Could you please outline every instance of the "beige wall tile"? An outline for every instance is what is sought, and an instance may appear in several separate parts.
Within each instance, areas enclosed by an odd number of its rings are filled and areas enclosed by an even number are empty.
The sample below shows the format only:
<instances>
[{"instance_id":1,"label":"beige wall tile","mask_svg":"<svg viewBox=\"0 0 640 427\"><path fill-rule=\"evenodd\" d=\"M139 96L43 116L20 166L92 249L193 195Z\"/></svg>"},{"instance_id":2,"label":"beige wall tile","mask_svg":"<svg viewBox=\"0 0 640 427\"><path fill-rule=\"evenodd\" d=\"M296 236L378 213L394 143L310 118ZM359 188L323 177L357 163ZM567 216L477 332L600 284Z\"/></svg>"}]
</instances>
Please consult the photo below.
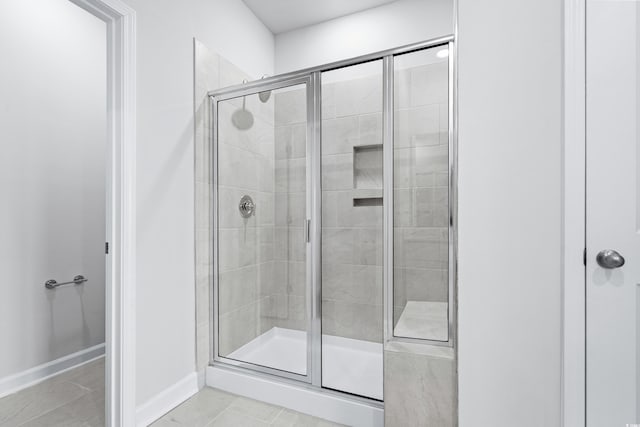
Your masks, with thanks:
<instances>
[{"instance_id":1,"label":"beige wall tile","mask_svg":"<svg viewBox=\"0 0 640 427\"><path fill-rule=\"evenodd\" d=\"M335 93L336 117L366 114L378 112L382 111L382 68L380 62L380 75L361 78L338 82L335 83Z\"/></svg>"},{"instance_id":2,"label":"beige wall tile","mask_svg":"<svg viewBox=\"0 0 640 427\"><path fill-rule=\"evenodd\" d=\"M448 95L448 86L446 82L448 81L448 62L444 61L436 64L422 66L413 68L411 72L411 106L413 107L430 104L447 103Z\"/></svg>"},{"instance_id":3,"label":"beige wall tile","mask_svg":"<svg viewBox=\"0 0 640 427\"><path fill-rule=\"evenodd\" d=\"M234 311L219 316L219 354L225 357L259 335L259 321L260 301L253 301L243 306Z\"/></svg>"},{"instance_id":4,"label":"beige wall tile","mask_svg":"<svg viewBox=\"0 0 640 427\"><path fill-rule=\"evenodd\" d=\"M306 158L297 158L295 159L291 159L275 160L275 193L304 192L306 189Z\"/></svg>"},{"instance_id":5,"label":"beige wall tile","mask_svg":"<svg viewBox=\"0 0 640 427\"><path fill-rule=\"evenodd\" d=\"M394 105L396 109L402 109L411 107L411 93L412 89L411 84L411 71L410 67L405 69L396 69L394 76Z\"/></svg>"},{"instance_id":6,"label":"beige wall tile","mask_svg":"<svg viewBox=\"0 0 640 427\"><path fill-rule=\"evenodd\" d=\"M304 158L306 155L306 136L307 128L306 123L294 125L281 126L275 127L275 159L277 160L299 158Z\"/></svg>"},{"instance_id":7,"label":"beige wall tile","mask_svg":"<svg viewBox=\"0 0 640 427\"><path fill-rule=\"evenodd\" d=\"M444 269L448 268L448 230L437 228L397 228L394 234L394 264L395 268L400 268L404 267L415 268Z\"/></svg>"},{"instance_id":8,"label":"beige wall tile","mask_svg":"<svg viewBox=\"0 0 640 427\"><path fill-rule=\"evenodd\" d=\"M455 416L455 362L453 357L437 357L406 352L384 351L384 373L385 426L391 427L418 426L429 427L433 426L444 427L454 427L457 423Z\"/></svg>"},{"instance_id":9,"label":"beige wall tile","mask_svg":"<svg viewBox=\"0 0 640 427\"><path fill-rule=\"evenodd\" d=\"M396 110L394 120L394 148L436 145L440 144L439 135L439 106L436 104L410 109Z\"/></svg>"},{"instance_id":10,"label":"beige wall tile","mask_svg":"<svg viewBox=\"0 0 640 427\"><path fill-rule=\"evenodd\" d=\"M258 263L258 258L257 233L256 228L250 228L220 229L218 233L219 238L218 242L219 252L218 259L220 272L244 267Z\"/></svg>"},{"instance_id":11,"label":"beige wall tile","mask_svg":"<svg viewBox=\"0 0 640 427\"><path fill-rule=\"evenodd\" d=\"M322 271L322 294L324 299L375 305L382 305L382 296L383 290L382 286L383 276L381 266L358 265L345 264L347 265L335 264L328 265L324 264Z\"/></svg>"},{"instance_id":12,"label":"beige wall tile","mask_svg":"<svg viewBox=\"0 0 640 427\"><path fill-rule=\"evenodd\" d=\"M383 313L381 305L363 304L334 300L327 300L323 299L322 322L322 330L324 335L333 335L350 338L376 342L382 342L382 323Z\"/></svg>"},{"instance_id":13,"label":"beige wall tile","mask_svg":"<svg viewBox=\"0 0 640 427\"><path fill-rule=\"evenodd\" d=\"M306 91L301 88L299 89L289 90L277 92L275 95L275 125L278 126L300 123L305 123L307 118L306 103L307 105L306 95Z\"/></svg>"},{"instance_id":14,"label":"beige wall tile","mask_svg":"<svg viewBox=\"0 0 640 427\"><path fill-rule=\"evenodd\" d=\"M359 120L359 145L374 145L383 143L382 113L373 113L375 114L370 114L358 116Z\"/></svg>"},{"instance_id":15,"label":"beige wall tile","mask_svg":"<svg viewBox=\"0 0 640 427\"><path fill-rule=\"evenodd\" d=\"M403 308L407 301L423 301L448 302L448 274L447 270L403 268L396 268L394 271L394 304Z\"/></svg>"},{"instance_id":16,"label":"beige wall tile","mask_svg":"<svg viewBox=\"0 0 640 427\"><path fill-rule=\"evenodd\" d=\"M323 191L336 190L351 190L354 188L353 167L353 151L347 154L327 155L322 155L322 187Z\"/></svg>"},{"instance_id":17,"label":"beige wall tile","mask_svg":"<svg viewBox=\"0 0 640 427\"><path fill-rule=\"evenodd\" d=\"M258 296L258 274L259 270L258 266L254 264L243 268L221 272L218 279L218 301L219 313L222 315L238 309L244 305L249 301L255 301Z\"/></svg>"},{"instance_id":18,"label":"beige wall tile","mask_svg":"<svg viewBox=\"0 0 640 427\"><path fill-rule=\"evenodd\" d=\"M359 127L359 120L358 116L352 116L326 120L322 120L322 156L332 154L352 154L354 145L359 145L359 138L360 134Z\"/></svg>"}]
</instances>

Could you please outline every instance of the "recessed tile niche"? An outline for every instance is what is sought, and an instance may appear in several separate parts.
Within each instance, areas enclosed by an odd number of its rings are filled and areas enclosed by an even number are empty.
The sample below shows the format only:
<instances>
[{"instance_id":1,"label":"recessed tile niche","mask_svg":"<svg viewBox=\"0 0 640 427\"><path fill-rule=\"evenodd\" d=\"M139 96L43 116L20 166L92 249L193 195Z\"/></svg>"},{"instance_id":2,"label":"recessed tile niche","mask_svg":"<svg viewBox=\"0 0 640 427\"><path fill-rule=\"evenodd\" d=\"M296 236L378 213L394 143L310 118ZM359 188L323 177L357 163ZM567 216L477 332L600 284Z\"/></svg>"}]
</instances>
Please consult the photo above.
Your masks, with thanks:
<instances>
[{"instance_id":1,"label":"recessed tile niche","mask_svg":"<svg viewBox=\"0 0 640 427\"><path fill-rule=\"evenodd\" d=\"M383 167L383 155L382 144L374 144L376 145L356 146L353 147L353 186L355 191L353 201L354 207L359 206L378 206L382 205Z\"/></svg>"}]
</instances>

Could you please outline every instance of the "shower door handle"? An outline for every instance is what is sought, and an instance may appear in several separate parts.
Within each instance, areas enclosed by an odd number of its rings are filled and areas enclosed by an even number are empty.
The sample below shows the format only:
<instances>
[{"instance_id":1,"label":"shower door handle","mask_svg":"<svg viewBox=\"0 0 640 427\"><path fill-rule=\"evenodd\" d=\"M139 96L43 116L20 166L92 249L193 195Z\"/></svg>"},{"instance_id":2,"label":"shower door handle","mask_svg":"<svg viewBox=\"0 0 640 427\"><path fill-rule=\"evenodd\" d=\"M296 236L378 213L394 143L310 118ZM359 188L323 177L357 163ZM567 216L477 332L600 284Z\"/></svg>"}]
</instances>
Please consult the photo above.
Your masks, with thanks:
<instances>
[{"instance_id":1,"label":"shower door handle","mask_svg":"<svg viewBox=\"0 0 640 427\"><path fill-rule=\"evenodd\" d=\"M310 219L306 219L304 222L304 239L306 243L309 243L310 241L310 237L311 221Z\"/></svg>"}]
</instances>

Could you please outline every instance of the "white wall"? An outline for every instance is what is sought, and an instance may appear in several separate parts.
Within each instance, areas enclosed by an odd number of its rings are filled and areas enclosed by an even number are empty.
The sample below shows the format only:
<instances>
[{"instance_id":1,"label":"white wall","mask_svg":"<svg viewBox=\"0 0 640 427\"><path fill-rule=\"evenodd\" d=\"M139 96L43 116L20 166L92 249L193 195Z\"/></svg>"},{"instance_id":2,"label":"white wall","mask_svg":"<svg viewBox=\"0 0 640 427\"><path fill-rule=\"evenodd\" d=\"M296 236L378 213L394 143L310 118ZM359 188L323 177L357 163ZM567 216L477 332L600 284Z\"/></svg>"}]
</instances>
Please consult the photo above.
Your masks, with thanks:
<instances>
[{"instance_id":1,"label":"white wall","mask_svg":"<svg viewBox=\"0 0 640 427\"><path fill-rule=\"evenodd\" d=\"M561 3L551 0L531 2L460 0L460 274L459 288L460 425L560 425L560 283ZM143 402L194 371L193 210L192 35L257 77L273 73L273 38L237 0L211 2L191 0L187 2L127 0L138 11L138 221L138 404ZM367 27L340 25L341 19L276 37L276 72L288 71L419 40L450 32L425 23L425 15L405 14L393 21L405 31L381 30L383 14L374 10L378 24ZM362 36L359 40L346 37L353 28ZM494 254L505 254L502 263ZM234 20L229 17L230 10L237 14Z\"/></svg>"},{"instance_id":2,"label":"white wall","mask_svg":"<svg viewBox=\"0 0 640 427\"><path fill-rule=\"evenodd\" d=\"M528 1L524 0L459 0L459 348L459 421L462 426L560 426L561 354L561 154L562 140L561 88L562 68L562 2L555 0Z\"/></svg>"},{"instance_id":3,"label":"white wall","mask_svg":"<svg viewBox=\"0 0 640 427\"><path fill-rule=\"evenodd\" d=\"M0 378L20 372L55 359L104 342L104 280L106 125L106 27L104 23L66 0L8 0L0 2L0 102L0 193L3 199L0 214L0 336L2 340L0 355ZM81 273L89 279L85 284L52 290L45 289L44 282L48 279L67 281Z\"/></svg>"},{"instance_id":4,"label":"white wall","mask_svg":"<svg viewBox=\"0 0 640 427\"><path fill-rule=\"evenodd\" d=\"M256 79L266 75L274 75L274 55L275 43L274 36L241 0L194 0L193 13L195 20L194 36L206 45L208 49L220 55L235 65L241 70Z\"/></svg>"},{"instance_id":5,"label":"white wall","mask_svg":"<svg viewBox=\"0 0 640 427\"><path fill-rule=\"evenodd\" d=\"M275 37L275 67L276 73L288 72L399 46L448 35L453 33L453 2L449 0L400 0L392 3L318 24L279 34Z\"/></svg>"},{"instance_id":6,"label":"white wall","mask_svg":"<svg viewBox=\"0 0 640 427\"><path fill-rule=\"evenodd\" d=\"M176 2L172 0L126 0L137 13L137 100L138 104L137 193L138 226L137 245L137 405L142 404L195 371L194 198L194 118L193 36L198 39L256 77L273 73L273 36L239 0L193 0Z\"/></svg>"}]
</instances>

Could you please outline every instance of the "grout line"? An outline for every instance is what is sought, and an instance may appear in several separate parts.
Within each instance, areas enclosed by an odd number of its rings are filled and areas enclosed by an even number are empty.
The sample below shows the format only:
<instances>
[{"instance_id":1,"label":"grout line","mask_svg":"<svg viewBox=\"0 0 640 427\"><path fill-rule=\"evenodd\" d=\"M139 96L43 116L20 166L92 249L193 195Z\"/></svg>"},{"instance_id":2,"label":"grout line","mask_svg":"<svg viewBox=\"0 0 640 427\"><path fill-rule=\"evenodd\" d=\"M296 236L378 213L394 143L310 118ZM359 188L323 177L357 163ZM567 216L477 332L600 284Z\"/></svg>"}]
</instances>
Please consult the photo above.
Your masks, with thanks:
<instances>
[{"instance_id":1,"label":"grout line","mask_svg":"<svg viewBox=\"0 0 640 427\"><path fill-rule=\"evenodd\" d=\"M229 409L230 405L226 407L204 426L206 427L211 426L215 421L217 419L226 411Z\"/></svg>"},{"instance_id":2,"label":"grout line","mask_svg":"<svg viewBox=\"0 0 640 427\"><path fill-rule=\"evenodd\" d=\"M241 311L241 310L249 308L250 306L260 304L264 299L268 298L273 295L269 294L271 295L260 295L256 297L258 298L254 300L242 305L238 306L238 307L220 314L220 317L225 316L229 316L233 314Z\"/></svg>"},{"instance_id":3,"label":"grout line","mask_svg":"<svg viewBox=\"0 0 640 427\"><path fill-rule=\"evenodd\" d=\"M240 397L241 396L226 392L222 392L230 396L234 397L225 408L221 411L212 419L207 423L205 427L209 426L217 419L226 411L231 407L234 402L240 398Z\"/></svg>"},{"instance_id":4,"label":"grout line","mask_svg":"<svg viewBox=\"0 0 640 427\"><path fill-rule=\"evenodd\" d=\"M269 404L265 402L257 401L266 405L280 409L274 418L270 421L263 419L257 417L245 411L242 411L242 408L233 406L236 401L240 399L246 399L252 401L256 400L243 396L239 396L230 402L228 406L212 419L205 427L212 425L223 413L228 412L233 413L233 409L245 416L252 419L268 425L274 424L273 423L284 409L285 408L274 405Z\"/></svg>"},{"instance_id":5,"label":"grout line","mask_svg":"<svg viewBox=\"0 0 640 427\"><path fill-rule=\"evenodd\" d=\"M224 184L220 184L217 186L221 189L227 189L236 190L240 192L244 192L251 191L264 195L271 195L276 194L272 191L252 189L251 189L244 187L240 187L229 185Z\"/></svg>"},{"instance_id":6,"label":"grout line","mask_svg":"<svg viewBox=\"0 0 640 427\"><path fill-rule=\"evenodd\" d=\"M280 410L269 424L272 425L273 425L284 411L286 409L283 407L281 407Z\"/></svg>"},{"instance_id":7,"label":"grout line","mask_svg":"<svg viewBox=\"0 0 640 427\"><path fill-rule=\"evenodd\" d=\"M50 414L55 411L67 406L69 406L80 399L86 397L93 392L89 390L88 392L83 393L74 399L54 407L38 415L32 417L18 424L18 427L26 424ZM81 389L87 389L76 384L68 381L61 381L77 386ZM33 401L29 403L34 403ZM73 420L68 420L71 421Z\"/></svg>"},{"instance_id":8,"label":"grout line","mask_svg":"<svg viewBox=\"0 0 640 427\"><path fill-rule=\"evenodd\" d=\"M93 392L94 390L90 388L77 383L73 381L66 381L66 382L77 386L81 388L82 389L89 391L89 392Z\"/></svg>"},{"instance_id":9,"label":"grout line","mask_svg":"<svg viewBox=\"0 0 640 427\"><path fill-rule=\"evenodd\" d=\"M238 272L241 270L247 269L258 266L267 265L267 264L279 261L280 262L286 262L290 260L270 260L268 261L264 261L253 264L250 264L246 266L239 267L235 267L230 269L226 269L222 271L222 273L233 272ZM300 261L301 264L304 261Z\"/></svg>"}]
</instances>

